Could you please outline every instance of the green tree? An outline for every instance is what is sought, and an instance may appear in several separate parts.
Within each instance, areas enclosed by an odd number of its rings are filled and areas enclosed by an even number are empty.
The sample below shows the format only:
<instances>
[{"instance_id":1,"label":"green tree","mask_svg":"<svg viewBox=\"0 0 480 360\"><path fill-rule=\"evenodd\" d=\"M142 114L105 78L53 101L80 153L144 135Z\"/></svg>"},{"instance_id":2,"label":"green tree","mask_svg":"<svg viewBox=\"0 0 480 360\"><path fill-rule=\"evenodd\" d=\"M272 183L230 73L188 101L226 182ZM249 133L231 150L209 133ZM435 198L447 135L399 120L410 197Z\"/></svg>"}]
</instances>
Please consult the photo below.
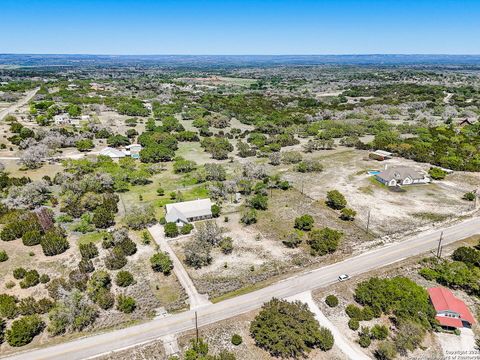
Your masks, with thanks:
<instances>
[{"instance_id":1,"label":"green tree","mask_svg":"<svg viewBox=\"0 0 480 360\"><path fill-rule=\"evenodd\" d=\"M344 209L347 204L347 202L344 196L337 190L332 190L327 192L327 199L326 204L333 209L338 210Z\"/></svg>"},{"instance_id":2,"label":"green tree","mask_svg":"<svg viewBox=\"0 0 480 360\"><path fill-rule=\"evenodd\" d=\"M296 218L295 221L294 227L297 229L301 230L308 231L312 230L314 222L313 216L306 214Z\"/></svg>"},{"instance_id":3,"label":"green tree","mask_svg":"<svg viewBox=\"0 0 480 360\"><path fill-rule=\"evenodd\" d=\"M127 314L131 313L135 310L136 306L136 302L134 298L120 294L117 298L117 310Z\"/></svg>"},{"instance_id":4,"label":"green tree","mask_svg":"<svg viewBox=\"0 0 480 360\"><path fill-rule=\"evenodd\" d=\"M436 180L441 180L445 178L447 174L445 171L437 167L431 167L428 172L429 176L433 179Z\"/></svg>"},{"instance_id":5,"label":"green tree","mask_svg":"<svg viewBox=\"0 0 480 360\"><path fill-rule=\"evenodd\" d=\"M6 339L9 345L15 347L20 347L29 344L33 339L36 336L42 332L45 326L45 324L38 315L30 315L22 318L18 320L13 321L10 328L6 332Z\"/></svg>"},{"instance_id":6,"label":"green tree","mask_svg":"<svg viewBox=\"0 0 480 360\"><path fill-rule=\"evenodd\" d=\"M94 148L94 144L92 140L90 139L81 139L76 142L75 145L79 151L84 152L89 151L90 149Z\"/></svg>"},{"instance_id":7,"label":"green tree","mask_svg":"<svg viewBox=\"0 0 480 360\"><path fill-rule=\"evenodd\" d=\"M175 237L179 235L179 231L177 226L176 223L172 222L167 222L164 226L164 232L166 237L171 237L171 238Z\"/></svg>"},{"instance_id":8,"label":"green tree","mask_svg":"<svg viewBox=\"0 0 480 360\"><path fill-rule=\"evenodd\" d=\"M331 253L335 252L339 244L342 237L342 232L326 227L322 229L315 229L310 232L308 241L311 249L310 251L312 255L321 256Z\"/></svg>"},{"instance_id":9,"label":"green tree","mask_svg":"<svg viewBox=\"0 0 480 360\"><path fill-rule=\"evenodd\" d=\"M338 298L334 295L328 295L325 300L325 303L330 307L336 307L339 303Z\"/></svg>"},{"instance_id":10,"label":"green tree","mask_svg":"<svg viewBox=\"0 0 480 360\"><path fill-rule=\"evenodd\" d=\"M123 287L127 287L135 283L134 277L133 276L130 272L126 271L120 271L116 274L115 281L115 282L118 286Z\"/></svg>"},{"instance_id":11,"label":"green tree","mask_svg":"<svg viewBox=\"0 0 480 360\"><path fill-rule=\"evenodd\" d=\"M170 274L172 269L173 269L173 263L170 257L167 253L161 252L157 252L159 253L154 254L150 259L151 266L153 270L157 272L161 272L165 275L169 275Z\"/></svg>"}]
</instances>

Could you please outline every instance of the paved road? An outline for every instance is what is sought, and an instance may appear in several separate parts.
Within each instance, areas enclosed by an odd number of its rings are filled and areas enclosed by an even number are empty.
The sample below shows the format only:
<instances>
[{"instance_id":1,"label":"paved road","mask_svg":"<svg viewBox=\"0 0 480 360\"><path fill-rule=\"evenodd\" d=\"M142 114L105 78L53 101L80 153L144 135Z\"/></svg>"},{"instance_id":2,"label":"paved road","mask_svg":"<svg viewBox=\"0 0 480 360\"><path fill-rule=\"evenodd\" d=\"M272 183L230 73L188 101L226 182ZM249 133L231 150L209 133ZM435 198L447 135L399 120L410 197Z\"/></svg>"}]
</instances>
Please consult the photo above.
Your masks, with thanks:
<instances>
[{"instance_id":1,"label":"paved road","mask_svg":"<svg viewBox=\"0 0 480 360\"><path fill-rule=\"evenodd\" d=\"M26 93L26 95L16 103L5 109L1 111L0 112L0 121L4 119L3 118L9 114L13 114L17 109L23 106L29 102L35 95L39 89L40 88L36 88Z\"/></svg>"},{"instance_id":2,"label":"paved road","mask_svg":"<svg viewBox=\"0 0 480 360\"><path fill-rule=\"evenodd\" d=\"M265 302L273 297L284 298L310 290L327 286L336 282L339 274L347 273L352 276L367 272L380 267L403 260L407 257L413 256L428 252L437 248L440 230L424 233L399 243L391 244L345 260L335 264L330 265L277 282L272 285L259 290L214 304L208 305L198 309L198 322L200 326L218 322L258 308ZM71 360L92 358L99 355L145 343L168 335L182 332L194 328L194 311L190 310L161 319L157 319L138 325L119 330L91 336L45 348L41 348L7 357L11 360L38 360L42 359L57 360L67 359ZM473 218L443 229L443 244L445 245L465 238L480 233L480 218Z\"/></svg>"},{"instance_id":3,"label":"paved road","mask_svg":"<svg viewBox=\"0 0 480 360\"><path fill-rule=\"evenodd\" d=\"M159 223L148 228L150 233L162 251L168 253L172 261L174 266L173 270L183 288L184 288L189 298L190 309L192 310L206 305L211 304L207 296L199 293L193 283L183 265L170 246L164 236L164 229Z\"/></svg>"}]
</instances>

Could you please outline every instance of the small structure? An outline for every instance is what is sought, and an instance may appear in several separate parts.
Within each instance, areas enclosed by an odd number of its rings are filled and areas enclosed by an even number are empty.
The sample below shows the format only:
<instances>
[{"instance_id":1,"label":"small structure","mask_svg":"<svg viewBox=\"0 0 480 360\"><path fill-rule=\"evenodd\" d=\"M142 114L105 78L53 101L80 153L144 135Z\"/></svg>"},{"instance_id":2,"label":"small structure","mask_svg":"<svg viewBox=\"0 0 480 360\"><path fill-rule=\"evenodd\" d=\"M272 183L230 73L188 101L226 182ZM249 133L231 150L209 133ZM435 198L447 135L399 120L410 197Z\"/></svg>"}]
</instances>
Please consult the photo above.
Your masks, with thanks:
<instances>
[{"instance_id":1,"label":"small structure","mask_svg":"<svg viewBox=\"0 0 480 360\"><path fill-rule=\"evenodd\" d=\"M165 206L166 212L165 220L168 222L172 222L177 224L177 226L182 226L192 221L196 221L201 220L208 219L212 217L212 210L211 212L212 203L210 199L200 199L197 200L168 204Z\"/></svg>"},{"instance_id":2,"label":"small structure","mask_svg":"<svg viewBox=\"0 0 480 360\"><path fill-rule=\"evenodd\" d=\"M70 124L70 117L68 114L64 113L53 116L55 125L66 125Z\"/></svg>"},{"instance_id":3,"label":"small structure","mask_svg":"<svg viewBox=\"0 0 480 360\"><path fill-rule=\"evenodd\" d=\"M138 144L130 144L132 145L128 145L124 148L127 149L123 152L128 156L130 156L135 159L139 159L140 157L140 152L142 149L142 145Z\"/></svg>"},{"instance_id":4,"label":"small structure","mask_svg":"<svg viewBox=\"0 0 480 360\"><path fill-rule=\"evenodd\" d=\"M466 327L470 328L475 322L474 318L463 301L455 297L450 290L442 287L437 287L433 288L429 288L428 291L431 301L436 311L435 319L439 322L441 326L448 328L459 328Z\"/></svg>"},{"instance_id":5,"label":"small structure","mask_svg":"<svg viewBox=\"0 0 480 360\"><path fill-rule=\"evenodd\" d=\"M376 179L380 182L388 186L392 187L397 186L417 184L423 184L430 183L431 180L426 173L416 170L406 166L400 166L396 167L388 168L375 175Z\"/></svg>"},{"instance_id":6,"label":"small structure","mask_svg":"<svg viewBox=\"0 0 480 360\"><path fill-rule=\"evenodd\" d=\"M369 154L369 158L375 160L379 161L383 161L389 159L390 159L393 157L393 153L387 151L381 150L377 150L373 152L370 152Z\"/></svg>"},{"instance_id":7,"label":"small structure","mask_svg":"<svg viewBox=\"0 0 480 360\"><path fill-rule=\"evenodd\" d=\"M106 147L98 153L98 155L107 156L113 159L116 159L123 158L127 155L125 153L117 149L110 147Z\"/></svg>"}]
</instances>

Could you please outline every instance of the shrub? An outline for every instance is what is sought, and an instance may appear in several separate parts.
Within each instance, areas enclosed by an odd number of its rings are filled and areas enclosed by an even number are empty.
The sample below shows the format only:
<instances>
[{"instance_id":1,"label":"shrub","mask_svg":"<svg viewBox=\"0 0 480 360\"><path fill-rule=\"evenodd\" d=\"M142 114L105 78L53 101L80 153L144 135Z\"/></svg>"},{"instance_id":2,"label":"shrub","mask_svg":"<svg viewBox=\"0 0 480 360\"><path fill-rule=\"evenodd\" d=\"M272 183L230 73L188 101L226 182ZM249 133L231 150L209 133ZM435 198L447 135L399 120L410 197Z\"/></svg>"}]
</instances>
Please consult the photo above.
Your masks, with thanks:
<instances>
[{"instance_id":1,"label":"shrub","mask_svg":"<svg viewBox=\"0 0 480 360\"><path fill-rule=\"evenodd\" d=\"M174 238L175 237L179 235L179 231L177 226L176 223L172 222L167 222L164 227L164 232L166 237Z\"/></svg>"},{"instance_id":2,"label":"shrub","mask_svg":"<svg viewBox=\"0 0 480 360\"><path fill-rule=\"evenodd\" d=\"M218 218L220 215L221 210L220 206L216 205L218 204L213 204L211 207L212 216L215 218Z\"/></svg>"},{"instance_id":3,"label":"shrub","mask_svg":"<svg viewBox=\"0 0 480 360\"><path fill-rule=\"evenodd\" d=\"M49 282L50 281L50 277L46 274L42 274L40 277L40 283L45 284Z\"/></svg>"},{"instance_id":4,"label":"shrub","mask_svg":"<svg viewBox=\"0 0 480 360\"><path fill-rule=\"evenodd\" d=\"M17 305L16 305L18 301L16 297L11 295L5 294L0 294L0 316L8 319L12 319L16 317L18 313Z\"/></svg>"},{"instance_id":5,"label":"shrub","mask_svg":"<svg viewBox=\"0 0 480 360\"><path fill-rule=\"evenodd\" d=\"M127 260L123 251L119 246L115 246L109 253L105 259L105 265L107 269L112 270L117 270L122 268L127 264L128 260Z\"/></svg>"},{"instance_id":6,"label":"shrub","mask_svg":"<svg viewBox=\"0 0 480 360\"><path fill-rule=\"evenodd\" d=\"M470 247L463 246L458 248L454 251L452 255L452 259L456 261L460 261L465 263L469 265L473 265L479 267L480 265L480 251Z\"/></svg>"},{"instance_id":7,"label":"shrub","mask_svg":"<svg viewBox=\"0 0 480 360\"><path fill-rule=\"evenodd\" d=\"M395 338L395 345L397 350L401 355L405 356L408 351L412 351L416 349L422 343L425 333L424 329L421 325L411 321L403 321L399 323L397 334Z\"/></svg>"},{"instance_id":8,"label":"shrub","mask_svg":"<svg viewBox=\"0 0 480 360\"><path fill-rule=\"evenodd\" d=\"M8 255L5 250L1 250L0 253L0 262L4 262L8 260Z\"/></svg>"},{"instance_id":9,"label":"shrub","mask_svg":"<svg viewBox=\"0 0 480 360\"><path fill-rule=\"evenodd\" d=\"M314 221L313 217L310 215L306 214L299 217L295 218L295 223L294 227L297 229L306 231L310 231L313 227Z\"/></svg>"},{"instance_id":10,"label":"shrub","mask_svg":"<svg viewBox=\"0 0 480 360\"><path fill-rule=\"evenodd\" d=\"M256 213L255 209L249 209L244 212L243 213L240 221L244 224L246 225L250 225L256 223L257 221L257 211Z\"/></svg>"},{"instance_id":11,"label":"shrub","mask_svg":"<svg viewBox=\"0 0 480 360\"><path fill-rule=\"evenodd\" d=\"M9 345L14 347L18 347L23 346L31 342L33 338L42 332L45 326L45 324L38 315L30 315L22 318L18 320L13 321L11 327L6 332L6 338Z\"/></svg>"},{"instance_id":12,"label":"shrub","mask_svg":"<svg viewBox=\"0 0 480 360\"><path fill-rule=\"evenodd\" d=\"M20 287L23 288L27 288L35 286L40 282L40 276L37 270L31 270L26 272L25 276L21 282L20 283Z\"/></svg>"},{"instance_id":13,"label":"shrub","mask_svg":"<svg viewBox=\"0 0 480 360\"><path fill-rule=\"evenodd\" d=\"M345 311L348 316L352 319L362 320L363 318L363 314L362 309L357 306L353 304L350 304L346 306Z\"/></svg>"},{"instance_id":14,"label":"shrub","mask_svg":"<svg viewBox=\"0 0 480 360\"><path fill-rule=\"evenodd\" d=\"M389 332L388 328L384 325L375 324L371 329L370 332L372 338L378 340L383 340L387 338Z\"/></svg>"},{"instance_id":15,"label":"shrub","mask_svg":"<svg viewBox=\"0 0 480 360\"><path fill-rule=\"evenodd\" d=\"M211 247L210 243L207 243L196 240L194 240L185 245L184 249L185 257L185 263L188 265L198 269L202 267L210 264L212 260L211 251Z\"/></svg>"},{"instance_id":16,"label":"shrub","mask_svg":"<svg viewBox=\"0 0 480 360\"><path fill-rule=\"evenodd\" d=\"M165 191L164 189L160 187L159 189L158 187L156 191L158 196L164 196L165 192Z\"/></svg>"},{"instance_id":17,"label":"shrub","mask_svg":"<svg viewBox=\"0 0 480 360\"><path fill-rule=\"evenodd\" d=\"M173 263L170 257L167 253L161 252L157 252L159 253L154 254L150 259L151 266L153 270L157 272L161 272L165 275L169 275L170 274L172 269L173 269Z\"/></svg>"},{"instance_id":18,"label":"shrub","mask_svg":"<svg viewBox=\"0 0 480 360\"><path fill-rule=\"evenodd\" d=\"M103 206L99 206L94 210L93 214L92 221L96 228L104 229L114 225L114 220L115 214L111 211Z\"/></svg>"},{"instance_id":19,"label":"shrub","mask_svg":"<svg viewBox=\"0 0 480 360\"><path fill-rule=\"evenodd\" d=\"M283 300L274 299L264 304L260 312L251 323L250 328L250 332L257 345L269 352L272 356L288 358L292 357L295 358L304 356L313 348L318 347L325 351L329 349L333 346L333 337L328 330L320 327L312 312L309 310L307 305L298 301L293 303Z\"/></svg>"},{"instance_id":20,"label":"shrub","mask_svg":"<svg viewBox=\"0 0 480 360\"><path fill-rule=\"evenodd\" d=\"M295 231L286 236L288 237L282 241L284 245L288 247L289 248L296 248L302 243L302 239L301 232Z\"/></svg>"},{"instance_id":21,"label":"shrub","mask_svg":"<svg viewBox=\"0 0 480 360\"><path fill-rule=\"evenodd\" d=\"M16 283L13 281L7 281L5 284L6 289L10 289L14 287L15 287Z\"/></svg>"},{"instance_id":22,"label":"shrub","mask_svg":"<svg viewBox=\"0 0 480 360\"><path fill-rule=\"evenodd\" d=\"M355 318L351 318L348 322L348 326L350 329L355 331L359 329L360 325L359 320Z\"/></svg>"},{"instance_id":23,"label":"shrub","mask_svg":"<svg viewBox=\"0 0 480 360\"><path fill-rule=\"evenodd\" d=\"M372 310L369 306L365 306L362 310L362 316L361 320L365 321L369 321L373 319L374 315Z\"/></svg>"},{"instance_id":24,"label":"shrub","mask_svg":"<svg viewBox=\"0 0 480 360\"><path fill-rule=\"evenodd\" d=\"M303 173L316 172L321 172L323 169L323 165L317 160L312 160L304 160L297 164L296 170L299 172Z\"/></svg>"},{"instance_id":25,"label":"shrub","mask_svg":"<svg viewBox=\"0 0 480 360\"><path fill-rule=\"evenodd\" d=\"M134 284L135 281L133 276L130 272L126 271L119 271L116 276L115 281L116 284L121 287L127 287L133 284Z\"/></svg>"},{"instance_id":26,"label":"shrub","mask_svg":"<svg viewBox=\"0 0 480 360\"><path fill-rule=\"evenodd\" d=\"M24 268L20 267L13 270L13 275L15 279L19 280L24 278L27 272Z\"/></svg>"},{"instance_id":27,"label":"shrub","mask_svg":"<svg viewBox=\"0 0 480 360\"><path fill-rule=\"evenodd\" d=\"M338 298L334 295L328 295L325 300L325 303L330 307L336 307L339 303Z\"/></svg>"},{"instance_id":28,"label":"shrub","mask_svg":"<svg viewBox=\"0 0 480 360\"><path fill-rule=\"evenodd\" d=\"M258 210L267 210L268 206L268 200L267 196L259 194L255 195L249 199L248 203L251 208Z\"/></svg>"},{"instance_id":29,"label":"shrub","mask_svg":"<svg viewBox=\"0 0 480 360\"><path fill-rule=\"evenodd\" d=\"M192 224L188 223L189 224L185 224L180 228L180 232L183 236L184 235L190 234L193 229L194 228Z\"/></svg>"},{"instance_id":30,"label":"shrub","mask_svg":"<svg viewBox=\"0 0 480 360\"><path fill-rule=\"evenodd\" d=\"M347 204L347 202L344 196L337 190L332 190L327 192L327 199L326 204L333 209L338 210L344 209Z\"/></svg>"},{"instance_id":31,"label":"shrub","mask_svg":"<svg viewBox=\"0 0 480 360\"><path fill-rule=\"evenodd\" d=\"M42 239L40 243L44 254L47 256L52 256L60 254L66 251L69 247L69 243L63 231L59 228L52 228L46 232Z\"/></svg>"},{"instance_id":32,"label":"shrub","mask_svg":"<svg viewBox=\"0 0 480 360\"><path fill-rule=\"evenodd\" d=\"M130 256L136 253L137 251L137 247L135 242L131 240L128 236L121 236L121 239L117 241L116 246L116 247L120 248L125 256Z\"/></svg>"},{"instance_id":33,"label":"shrub","mask_svg":"<svg viewBox=\"0 0 480 360\"><path fill-rule=\"evenodd\" d=\"M371 339L369 329L368 327L362 327L359 333L359 337L358 342L361 347L365 348L369 347L371 343Z\"/></svg>"},{"instance_id":34,"label":"shrub","mask_svg":"<svg viewBox=\"0 0 480 360\"><path fill-rule=\"evenodd\" d=\"M79 244L79 248L82 258L87 259L92 259L98 256L98 250L95 244L93 243L88 243L84 244Z\"/></svg>"},{"instance_id":35,"label":"shrub","mask_svg":"<svg viewBox=\"0 0 480 360\"><path fill-rule=\"evenodd\" d=\"M106 310L112 308L115 302L115 300L114 296L110 291L105 288L100 288L102 289L99 289L95 297L95 302L101 309Z\"/></svg>"},{"instance_id":36,"label":"shrub","mask_svg":"<svg viewBox=\"0 0 480 360\"><path fill-rule=\"evenodd\" d=\"M243 341L242 337L240 335L236 334L234 334L231 339L231 343L236 346L240 345Z\"/></svg>"},{"instance_id":37,"label":"shrub","mask_svg":"<svg viewBox=\"0 0 480 360\"><path fill-rule=\"evenodd\" d=\"M390 341L386 341L379 344L377 349L375 350L374 354L376 359L381 360L392 360L396 358L397 352L394 343Z\"/></svg>"},{"instance_id":38,"label":"shrub","mask_svg":"<svg viewBox=\"0 0 480 360\"><path fill-rule=\"evenodd\" d=\"M22 237L22 241L25 246L32 246L40 244L41 238L42 240L42 235L40 231L36 230L32 230L24 233Z\"/></svg>"},{"instance_id":39,"label":"shrub","mask_svg":"<svg viewBox=\"0 0 480 360\"><path fill-rule=\"evenodd\" d=\"M312 230L309 235L309 244L311 248L311 254L314 255L320 255L320 256L332 253L336 250L339 244L342 234L340 231L334 230L326 227L321 230L317 229Z\"/></svg>"},{"instance_id":40,"label":"shrub","mask_svg":"<svg viewBox=\"0 0 480 360\"><path fill-rule=\"evenodd\" d=\"M462 198L465 200L470 201L474 201L476 197L476 193L472 192L468 192L464 194Z\"/></svg>"},{"instance_id":41,"label":"shrub","mask_svg":"<svg viewBox=\"0 0 480 360\"><path fill-rule=\"evenodd\" d=\"M117 310L118 310L124 313L131 313L135 310L136 306L136 300L131 297L120 294L117 298Z\"/></svg>"},{"instance_id":42,"label":"shrub","mask_svg":"<svg viewBox=\"0 0 480 360\"><path fill-rule=\"evenodd\" d=\"M347 221L352 221L354 220L357 213L356 211L350 208L343 208L341 211L340 219Z\"/></svg>"},{"instance_id":43,"label":"shrub","mask_svg":"<svg viewBox=\"0 0 480 360\"><path fill-rule=\"evenodd\" d=\"M447 174L445 171L437 167L431 167L428 172L429 176L433 179L436 180L441 180L445 178Z\"/></svg>"},{"instance_id":44,"label":"shrub","mask_svg":"<svg viewBox=\"0 0 480 360\"><path fill-rule=\"evenodd\" d=\"M233 249L233 241L231 237L224 237L221 241L219 245L220 245L221 250L224 254L228 254L232 253Z\"/></svg>"},{"instance_id":45,"label":"shrub","mask_svg":"<svg viewBox=\"0 0 480 360\"><path fill-rule=\"evenodd\" d=\"M80 272L85 273L85 274L88 273L92 272L96 269L95 268L92 261L88 259L83 258L79 263L78 267Z\"/></svg>"}]
</instances>

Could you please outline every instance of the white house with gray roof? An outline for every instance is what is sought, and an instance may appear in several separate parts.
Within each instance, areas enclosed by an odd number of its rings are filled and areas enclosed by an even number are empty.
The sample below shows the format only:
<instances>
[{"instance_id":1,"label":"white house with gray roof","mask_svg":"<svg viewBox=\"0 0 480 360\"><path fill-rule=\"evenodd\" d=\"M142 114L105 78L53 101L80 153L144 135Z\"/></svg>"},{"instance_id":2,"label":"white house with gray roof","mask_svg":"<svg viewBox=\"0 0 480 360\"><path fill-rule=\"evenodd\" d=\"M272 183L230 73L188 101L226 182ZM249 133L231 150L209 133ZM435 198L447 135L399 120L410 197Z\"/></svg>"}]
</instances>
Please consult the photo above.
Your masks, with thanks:
<instances>
[{"instance_id":1,"label":"white house with gray roof","mask_svg":"<svg viewBox=\"0 0 480 360\"><path fill-rule=\"evenodd\" d=\"M201 220L208 219L212 217L212 203L210 199L201 199L197 200L189 201L169 204L165 204L166 212L165 218L166 222L173 222L177 224L177 226L182 226L192 221L196 221Z\"/></svg>"},{"instance_id":2,"label":"white house with gray roof","mask_svg":"<svg viewBox=\"0 0 480 360\"><path fill-rule=\"evenodd\" d=\"M386 168L386 169L375 175L377 180L386 185L392 187L397 186L419 184L423 184L430 183L431 180L426 173L417 170L406 166L398 166L396 167Z\"/></svg>"}]
</instances>

